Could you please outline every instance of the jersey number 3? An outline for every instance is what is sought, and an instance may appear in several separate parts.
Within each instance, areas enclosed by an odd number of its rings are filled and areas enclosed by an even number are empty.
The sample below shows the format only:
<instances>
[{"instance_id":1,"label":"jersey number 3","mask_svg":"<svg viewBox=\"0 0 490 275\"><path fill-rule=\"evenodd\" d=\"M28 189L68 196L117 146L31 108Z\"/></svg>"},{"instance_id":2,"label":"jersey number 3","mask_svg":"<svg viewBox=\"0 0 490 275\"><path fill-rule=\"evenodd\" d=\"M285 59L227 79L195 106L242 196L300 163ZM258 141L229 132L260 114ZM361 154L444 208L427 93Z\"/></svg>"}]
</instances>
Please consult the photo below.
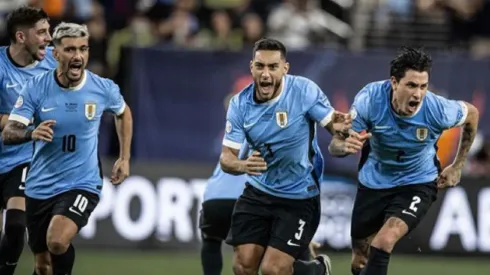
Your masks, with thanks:
<instances>
[{"instance_id":1,"label":"jersey number 3","mask_svg":"<svg viewBox=\"0 0 490 275\"><path fill-rule=\"evenodd\" d=\"M74 135L66 135L62 137L62 152L75 152L76 148L76 136Z\"/></svg>"}]
</instances>

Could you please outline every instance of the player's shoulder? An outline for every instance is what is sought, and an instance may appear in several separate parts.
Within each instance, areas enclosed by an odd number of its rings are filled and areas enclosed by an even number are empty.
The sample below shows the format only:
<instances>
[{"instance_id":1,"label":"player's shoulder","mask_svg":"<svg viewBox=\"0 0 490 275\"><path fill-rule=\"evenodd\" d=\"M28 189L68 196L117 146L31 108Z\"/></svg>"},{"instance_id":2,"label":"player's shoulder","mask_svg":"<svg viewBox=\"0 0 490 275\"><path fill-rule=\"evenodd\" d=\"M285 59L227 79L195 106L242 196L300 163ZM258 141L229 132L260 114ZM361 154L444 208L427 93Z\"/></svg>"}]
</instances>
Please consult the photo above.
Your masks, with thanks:
<instances>
[{"instance_id":1,"label":"player's shoulder","mask_svg":"<svg viewBox=\"0 0 490 275\"><path fill-rule=\"evenodd\" d=\"M252 82L232 97L230 102L230 106L234 105L236 107L241 108L241 107L246 105L247 103L248 102L253 100L253 96L255 84Z\"/></svg>"},{"instance_id":2,"label":"player's shoulder","mask_svg":"<svg viewBox=\"0 0 490 275\"><path fill-rule=\"evenodd\" d=\"M440 95L434 93L428 90L426 93L425 98L425 99L429 105L432 104L437 104L439 102L447 100L448 99Z\"/></svg>"},{"instance_id":3,"label":"player's shoulder","mask_svg":"<svg viewBox=\"0 0 490 275\"><path fill-rule=\"evenodd\" d=\"M285 84L287 88L292 89L290 88L301 91L305 93L311 92L312 89L318 89L318 85L312 80L306 77L297 75L291 75L289 74L285 76Z\"/></svg>"},{"instance_id":4,"label":"player's shoulder","mask_svg":"<svg viewBox=\"0 0 490 275\"><path fill-rule=\"evenodd\" d=\"M89 81L90 85L91 85L104 90L110 89L118 86L113 80L98 75L88 70L84 70L87 75L87 81Z\"/></svg>"},{"instance_id":5,"label":"player's shoulder","mask_svg":"<svg viewBox=\"0 0 490 275\"><path fill-rule=\"evenodd\" d=\"M55 59L53 51L54 51L54 47L50 46L49 46L47 47L46 48L46 53L45 57L43 61L50 64L53 67L55 67L57 63L56 59Z\"/></svg>"},{"instance_id":6,"label":"player's shoulder","mask_svg":"<svg viewBox=\"0 0 490 275\"><path fill-rule=\"evenodd\" d=\"M4 70L7 69L7 64L11 63L10 59L9 58L7 52L8 46L1 46L0 49L0 70Z\"/></svg>"},{"instance_id":7,"label":"player's shoulder","mask_svg":"<svg viewBox=\"0 0 490 275\"><path fill-rule=\"evenodd\" d=\"M26 83L27 85L25 86L32 86L43 85L47 83L45 82L51 81L55 79L55 70L57 69L51 69L35 75L29 78Z\"/></svg>"},{"instance_id":8,"label":"player's shoulder","mask_svg":"<svg viewBox=\"0 0 490 275\"><path fill-rule=\"evenodd\" d=\"M371 97L383 97L385 94L391 90L391 85L390 80L382 80L378 81L370 82L363 87L359 93L360 94L365 94L370 96Z\"/></svg>"}]
</instances>

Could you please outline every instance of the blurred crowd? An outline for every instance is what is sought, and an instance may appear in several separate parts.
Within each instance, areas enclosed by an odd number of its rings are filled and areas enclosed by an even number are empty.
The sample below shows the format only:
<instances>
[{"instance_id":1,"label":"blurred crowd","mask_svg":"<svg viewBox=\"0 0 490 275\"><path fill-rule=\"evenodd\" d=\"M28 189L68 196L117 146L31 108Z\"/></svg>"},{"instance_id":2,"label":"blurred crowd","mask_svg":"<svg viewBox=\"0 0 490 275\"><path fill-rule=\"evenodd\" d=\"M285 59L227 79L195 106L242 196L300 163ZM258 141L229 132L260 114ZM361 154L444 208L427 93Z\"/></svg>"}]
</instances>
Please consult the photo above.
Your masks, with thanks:
<instances>
[{"instance_id":1,"label":"blurred crowd","mask_svg":"<svg viewBox=\"0 0 490 275\"><path fill-rule=\"evenodd\" d=\"M265 36L276 38L284 42L290 50L302 50L314 47L342 48L357 51L373 48L391 48L406 44L422 44L428 48L469 52L475 57L490 57L490 0L0 0L0 29L4 29L4 15L17 6L26 4L42 7L47 11L55 23L62 20L87 23L92 36L91 69L106 76L114 76L117 71L122 46L156 46L183 49L238 50L249 47L259 38ZM4 44L8 42L4 32L2 34Z\"/></svg>"}]
</instances>

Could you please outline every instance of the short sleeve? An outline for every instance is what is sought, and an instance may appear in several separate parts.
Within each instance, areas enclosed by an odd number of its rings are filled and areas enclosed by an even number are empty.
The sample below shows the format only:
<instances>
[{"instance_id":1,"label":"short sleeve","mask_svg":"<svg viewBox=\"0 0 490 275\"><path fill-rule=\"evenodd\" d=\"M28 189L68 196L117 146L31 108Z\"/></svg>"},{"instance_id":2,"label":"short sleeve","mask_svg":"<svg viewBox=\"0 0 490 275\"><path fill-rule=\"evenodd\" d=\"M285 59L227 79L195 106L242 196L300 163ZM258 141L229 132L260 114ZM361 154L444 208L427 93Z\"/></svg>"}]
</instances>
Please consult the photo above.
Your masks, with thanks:
<instances>
[{"instance_id":1,"label":"short sleeve","mask_svg":"<svg viewBox=\"0 0 490 275\"><path fill-rule=\"evenodd\" d=\"M460 126L464 123L468 114L468 109L466 104L462 101L450 100L441 96L434 95L433 100L427 101L430 104L429 108L433 123L436 125L432 125L441 130L447 129Z\"/></svg>"},{"instance_id":2,"label":"short sleeve","mask_svg":"<svg viewBox=\"0 0 490 275\"><path fill-rule=\"evenodd\" d=\"M226 120L225 133L223 141L223 145L237 150L240 150L245 139L245 133L243 127L243 118L239 106L239 95L237 95L232 98L227 113Z\"/></svg>"},{"instance_id":3,"label":"short sleeve","mask_svg":"<svg viewBox=\"0 0 490 275\"><path fill-rule=\"evenodd\" d=\"M323 92L318 86L318 85L311 81L306 85L305 97L303 103L306 110L309 116L323 127L324 127L331 122L334 113L334 109L331 105L327 97Z\"/></svg>"},{"instance_id":4,"label":"short sleeve","mask_svg":"<svg viewBox=\"0 0 490 275\"><path fill-rule=\"evenodd\" d=\"M120 92L119 86L111 81L111 84L108 90L107 95L107 103L106 108L105 110L115 114L117 115L121 115L124 111L126 106L126 104Z\"/></svg>"},{"instance_id":5,"label":"short sleeve","mask_svg":"<svg viewBox=\"0 0 490 275\"><path fill-rule=\"evenodd\" d=\"M16 121L20 122L27 126L30 124L31 120L35 113L37 106L36 98L34 94L37 89L31 88L34 86L30 83L26 85L21 91L19 96L10 113L9 120Z\"/></svg>"},{"instance_id":6,"label":"short sleeve","mask_svg":"<svg viewBox=\"0 0 490 275\"><path fill-rule=\"evenodd\" d=\"M356 132L360 132L364 130L368 130L369 126L369 108L370 104L369 95L369 91L367 88L363 88L356 96L350 110L350 114L352 119L352 129Z\"/></svg>"}]
</instances>

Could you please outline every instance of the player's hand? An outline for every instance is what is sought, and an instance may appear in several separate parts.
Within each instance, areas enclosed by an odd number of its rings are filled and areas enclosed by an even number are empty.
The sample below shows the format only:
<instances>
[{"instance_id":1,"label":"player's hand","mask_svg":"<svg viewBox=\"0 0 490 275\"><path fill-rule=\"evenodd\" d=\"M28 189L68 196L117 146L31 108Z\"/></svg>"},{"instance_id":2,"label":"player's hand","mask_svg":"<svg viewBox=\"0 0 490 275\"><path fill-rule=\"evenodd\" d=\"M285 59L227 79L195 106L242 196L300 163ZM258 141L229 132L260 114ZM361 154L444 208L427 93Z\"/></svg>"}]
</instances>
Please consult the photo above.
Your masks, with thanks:
<instances>
[{"instance_id":1,"label":"player's hand","mask_svg":"<svg viewBox=\"0 0 490 275\"><path fill-rule=\"evenodd\" d=\"M111 178L111 183L116 185L122 183L129 175L130 171L130 167L129 160L124 160L119 158L115 163L113 167Z\"/></svg>"},{"instance_id":2,"label":"player's hand","mask_svg":"<svg viewBox=\"0 0 490 275\"><path fill-rule=\"evenodd\" d=\"M455 186L460 182L461 176L461 172L462 174L461 168L456 167L452 165L449 165L444 169L440 175L437 180L437 188L442 189Z\"/></svg>"},{"instance_id":3,"label":"player's hand","mask_svg":"<svg viewBox=\"0 0 490 275\"><path fill-rule=\"evenodd\" d=\"M352 127L352 119L350 114L346 114L336 111L334 111L333 117L331 122L332 124L331 129L336 133L348 133L349 131Z\"/></svg>"},{"instance_id":4,"label":"player's hand","mask_svg":"<svg viewBox=\"0 0 490 275\"><path fill-rule=\"evenodd\" d=\"M250 175L255 175L257 176L262 174L262 172L267 170L267 164L264 159L258 151L254 151L244 162L244 173L246 173Z\"/></svg>"},{"instance_id":5,"label":"player's hand","mask_svg":"<svg viewBox=\"0 0 490 275\"><path fill-rule=\"evenodd\" d=\"M48 120L41 122L32 133L32 139L35 140L39 140L47 142L51 142L53 139L54 132L52 128L56 123L56 121L52 120Z\"/></svg>"},{"instance_id":6,"label":"player's hand","mask_svg":"<svg viewBox=\"0 0 490 275\"><path fill-rule=\"evenodd\" d=\"M346 138L344 142L344 152L348 154L355 154L359 152L363 148L365 141L369 139L370 138L372 134L368 133L360 134L356 132L351 130L350 132L349 130L349 137Z\"/></svg>"},{"instance_id":7,"label":"player's hand","mask_svg":"<svg viewBox=\"0 0 490 275\"><path fill-rule=\"evenodd\" d=\"M312 242L314 241L310 242L309 247L310 254L313 259L317 257L316 249L319 249L321 246L321 244L316 242Z\"/></svg>"}]
</instances>

